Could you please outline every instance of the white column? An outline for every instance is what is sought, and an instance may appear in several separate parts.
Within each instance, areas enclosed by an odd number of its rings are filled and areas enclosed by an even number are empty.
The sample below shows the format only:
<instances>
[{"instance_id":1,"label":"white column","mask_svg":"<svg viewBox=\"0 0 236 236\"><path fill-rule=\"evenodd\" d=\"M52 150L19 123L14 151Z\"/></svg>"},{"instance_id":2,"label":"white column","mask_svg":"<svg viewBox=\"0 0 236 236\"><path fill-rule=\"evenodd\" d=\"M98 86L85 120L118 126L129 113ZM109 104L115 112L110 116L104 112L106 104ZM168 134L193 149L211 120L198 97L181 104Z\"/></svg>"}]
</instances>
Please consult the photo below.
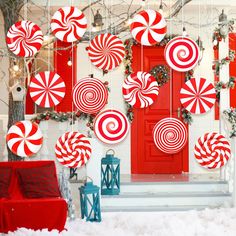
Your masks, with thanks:
<instances>
[{"instance_id":1,"label":"white column","mask_svg":"<svg viewBox=\"0 0 236 236\"><path fill-rule=\"evenodd\" d=\"M227 131L225 128L225 122L223 116L223 112L224 110L229 108L230 106L230 96L229 89L222 89L220 93L220 121L219 125L220 133L225 136L227 137L228 136ZM219 61L229 56L229 38L227 37L226 39L221 41L219 44ZM226 83L229 81L229 63L225 63L227 64L223 65L219 72L219 78L221 82ZM229 172L225 169L228 167L225 167L221 168L221 178L228 179L230 178L229 174L226 172ZM230 164L229 162L228 165Z\"/></svg>"},{"instance_id":2,"label":"white column","mask_svg":"<svg viewBox=\"0 0 236 236\"><path fill-rule=\"evenodd\" d=\"M3 161L8 161L8 152L6 140L6 136L8 131L7 127L8 123L8 118L9 117L6 116L2 117L3 128L3 132L4 136L3 134L4 139L3 142L4 146L3 151Z\"/></svg>"},{"instance_id":3,"label":"white column","mask_svg":"<svg viewBox=\"0 0 236 236\"><path fill-rule=\"evenodd\" d=\"M101 160L104 154L104 149L102 144L97 140L93 138L90 139L92 150L92 154L90 159L86 165L86 175L93 179L93 183L99 187L101 187Z\"/></svg>"},{"instance_id":4,"label":"white column","mask_svg":"<svg viewBox=\"0 0 236 236\"><path fill-rule=\"evenodd\" d=\"M49 129L48 121L41 121L39 125L41 131L43 135L43 144L41 149L40 150L39 154L36 156L38 156L40 160L47 160L51 157L49 157L48 144L48 127Z\"/></svg>"}]
</instances>

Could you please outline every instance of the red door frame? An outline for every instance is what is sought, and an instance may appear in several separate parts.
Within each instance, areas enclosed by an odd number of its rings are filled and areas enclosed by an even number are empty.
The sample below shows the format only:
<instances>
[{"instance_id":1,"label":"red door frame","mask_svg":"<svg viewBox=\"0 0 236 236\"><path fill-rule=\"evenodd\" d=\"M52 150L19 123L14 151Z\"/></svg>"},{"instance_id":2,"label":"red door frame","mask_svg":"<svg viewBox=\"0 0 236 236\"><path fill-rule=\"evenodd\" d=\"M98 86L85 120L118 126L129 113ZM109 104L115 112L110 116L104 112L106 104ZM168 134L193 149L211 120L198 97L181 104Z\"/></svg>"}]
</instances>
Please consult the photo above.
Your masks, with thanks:
<instances>
[{"instance_id":1,"label":"red door frame","mask_svg":"<svg viewBox=\"0 0 236 236\"><path fill-rule=\"evenodd\" d=\"M136 149L138 143L137 142L138 131L140 124L144 121L139 119L141 118L136 115L137 111L138 110L134 109L134 119L131 126L131 173L133 174L137 174L139 173L138 164L138 152L137 147ZM187 140L187 143L185 147L182 151L183 152L182 165L182 171L185 172L189 172L189 150L188 146L189 144ZM137 71L140 70L140 65L132 65L133 71ZM139 57L138 52L137 50L133 50L133 58L137 58ZM178 116L177 111L173 111L173 117L177 117ZM174 95L172 96L173 100L173 104L175 102ZM145 54L143 59L144 63L146 63L145 58ZM184 74L182 74L183 76L183 82L184 80ZM186 125L187 131L188 129L188 125ZM137 47L141 45L135 45ZM179 94L179 91L175 91L178 92Z\"/></svg>"}]
</instances>

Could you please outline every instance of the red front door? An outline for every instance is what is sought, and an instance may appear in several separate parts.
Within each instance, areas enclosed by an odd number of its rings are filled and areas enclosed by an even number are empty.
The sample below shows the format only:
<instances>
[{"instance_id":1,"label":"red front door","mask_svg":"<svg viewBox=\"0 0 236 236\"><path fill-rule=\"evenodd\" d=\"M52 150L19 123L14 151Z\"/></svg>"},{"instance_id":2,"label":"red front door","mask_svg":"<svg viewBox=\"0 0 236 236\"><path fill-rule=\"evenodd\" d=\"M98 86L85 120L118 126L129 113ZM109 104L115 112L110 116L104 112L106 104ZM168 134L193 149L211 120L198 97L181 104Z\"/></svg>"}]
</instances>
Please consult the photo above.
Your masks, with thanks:
<instances>
[{"instance_id":1,"label":"red front door","mask_svg":"<svg viewBox=\"0 0 236 236\"><path fill-rule=\"evenodd\" d=\"M181 106L179 98L179 92L184 81L184 74L173 70L170 72L172 75L172 83L169 82L160 88L158 99L153 105L148 108L142 109L134 109L134 119L132 123L131 130L131 172L134 174L167 174L188 172L188 142L184 149L180 152L172 155L164 153L158 150L153 141L152 132L154 125L160 120L169 116L172 110L172 117L178 118L179 114L178 110ZM143 49L138 45L133 47L133 63L132 65L133 71L138 71L142 70L148 72L155 66L160 64L162 65L166 65L164 57L164 47L143 47Z\"/></svg>"}]
</instances>

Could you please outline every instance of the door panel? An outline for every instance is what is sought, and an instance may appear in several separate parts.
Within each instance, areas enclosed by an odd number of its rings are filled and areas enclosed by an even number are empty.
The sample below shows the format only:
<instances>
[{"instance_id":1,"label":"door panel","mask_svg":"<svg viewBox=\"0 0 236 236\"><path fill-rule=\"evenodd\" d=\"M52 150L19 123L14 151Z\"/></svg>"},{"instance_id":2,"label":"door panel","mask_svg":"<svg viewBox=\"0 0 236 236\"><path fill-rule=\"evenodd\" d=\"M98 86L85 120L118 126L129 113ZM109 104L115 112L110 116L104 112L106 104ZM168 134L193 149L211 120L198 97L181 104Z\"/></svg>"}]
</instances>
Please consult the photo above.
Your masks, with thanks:
<instances>
[{"instance_id":1,"label":"door panel","mask_svg":"<svg viewBox=\"0 0 236 236\"><path fill-rule=\"evenodd\" d=\"M178 117L178 110L181 106L179 98L179 92L184 81L184 74L172 70L170 71L172 78L172 83L169 82L160 88L158 98L150 107L143 109L134 109L134 119L131 128L131 161L132 173L137 174L180 173L188 171L188 143L181 152L173 155L166 154L157 149L152 138L152 132L153 128L158 121L164 118L170 117L171 112L173 117ZM149 72L151 68L159 64L166 65L164 57L164 47L142 47L136 44L133 48L133 61L132 65L133 71L139 71L141 70Z\"/></svg>"}]
</instances>

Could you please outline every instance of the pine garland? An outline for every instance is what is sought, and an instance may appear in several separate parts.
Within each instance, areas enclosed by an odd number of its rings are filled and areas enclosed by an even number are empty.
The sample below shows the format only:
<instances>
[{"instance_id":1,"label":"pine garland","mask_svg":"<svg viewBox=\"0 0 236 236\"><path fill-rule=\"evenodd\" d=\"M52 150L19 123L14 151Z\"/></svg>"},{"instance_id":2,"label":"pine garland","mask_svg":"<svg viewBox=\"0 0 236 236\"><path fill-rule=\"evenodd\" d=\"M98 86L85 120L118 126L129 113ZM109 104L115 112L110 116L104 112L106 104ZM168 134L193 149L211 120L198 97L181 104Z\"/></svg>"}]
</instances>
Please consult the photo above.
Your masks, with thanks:
<instances>
[{"instance_id":1,"label":"pine garland","mask_svg":"<svg viewBox=\"0 0 236 236\"><path fill-rule=\"evenodd\" d=\"M231 109L224 110L223 113L228 122L231 124L230 138L235 137L236 137L236 108L229 108Z\"/></svg>"},{"instance_id":2,"label":"pine garland","mask_svg":"<svg viewBox=\"0 0 236 236\"><path fill-rule=\"evenodd\" d=\"M218 102L220 99L220 93L222 89L233 89L235 87L235 83L236 81L235 77L230 77L229 81L226 83L224 83L220 81L215 84L216 95Z\"/></svg>"}]
</instances>

